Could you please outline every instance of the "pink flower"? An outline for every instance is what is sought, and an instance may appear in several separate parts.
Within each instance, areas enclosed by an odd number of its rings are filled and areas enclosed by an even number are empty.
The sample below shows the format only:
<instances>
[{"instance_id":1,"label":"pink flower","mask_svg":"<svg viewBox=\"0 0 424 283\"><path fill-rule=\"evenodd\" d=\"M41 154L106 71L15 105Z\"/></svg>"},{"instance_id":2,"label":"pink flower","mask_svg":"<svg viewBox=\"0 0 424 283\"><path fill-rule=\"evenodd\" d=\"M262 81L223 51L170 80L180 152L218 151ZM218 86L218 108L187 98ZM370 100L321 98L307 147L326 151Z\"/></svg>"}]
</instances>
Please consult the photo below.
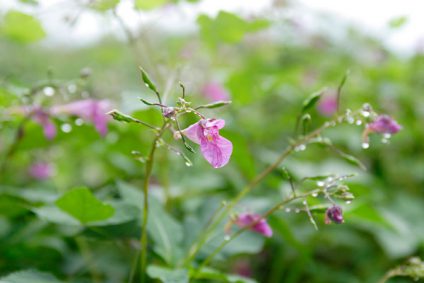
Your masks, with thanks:
<instances>
[{"instance_id":1,"label":"pink flower","mask_svg":"<svg viewBox=\"0 0 424 283\"><path fill-rule=\"evenodd\" d=\"M29 169L29 174L34 178L38 180L44 180L48 179L53 176L54 170L52 166L48 163L44 162L39 162L32 164L30 168Z\"/></svg>"},{"instance_id":2,"label":"pink flower","mask_svg":"<svg viewBox=\"0 0 424 283\"><path fill-rule=\"evenodd\" d=\"M91 122L95 125L96 130L102 135L105 135L107 132L107 124L110 117L105 113L112 109L111 108L110 103L106 100L100 100L88 99L76 101L68 104L57 106L52 107L52 113L56 114L65 114L74 115Z\"/></svg>"},{"instance_id":3,"label":"pink flower","mask_svg":"<svg viewBox=\"0 0 424 283\"><path fill-rule=\"evenodd\" d=\"M190 126L181 132L192 141L200 145L201 152L204 157L214 168L218 168L222 167L227 164L229 160L232 153L233 147L232 143L228 140L224 138L219 135L219 129L223 128L225 124L225 121L221 119L203 119L198 122Z\"/></svg>"},{"instance_id":4,"label":"pink flower","mask_svg":"<svg viewBox=\"0 0 424 283\"><path fill-rule=\"evenodd\" d=\"M210 82L210 83L205 84L202 89L202 93L204 97L211 101L215 101L228 100L230 99L229 93L218 83L214 82Z\"/></svg>"},{"instance_id":5,"label":"pink flower","mask_svg":"<svg viewBox=\"0 0 424 283\"><path fill-rule=\"evenodd\" d=\"M50 140L54 138L55 137L57 132L56 129L55 125L52 121L49 114L44 110L40 108L34 108L32 111L32 116L34 121L38 123L43 127L43 131L46 138Z\"/></svg>"},{"instance_id":6,"label":"pink flower","mask_svg":"<svg viewBox=\"0 0 424 283\"><path fill-rule=\"evenodd\" d=\"M339 206L333 205L332 207L328 208L325 214L325 223L327 224L331 224L329 223L333 222L337 224L340 224L344 222L342 211L341 207Z\"/></svg>"},{"instance_id":7,"label":"pink flower","mask_svg":"<svg viewBox=\"0 0 424 283\"><path fill-rule=\"evenodd\" d=\"M322 98L317 107L317 109L322 115L327 116L332 116L337 110L337 96L335 95L327 95L323 97Z\"/></svg>"},{"instance_id":8,"label":"pink flower","mask_svg":"<svg viewBox=\"0 0 424 283\"><path fill-rule=\"evenodd\" d=\"M371 123L367 125L367 131L369 132L373 132L383 134L394 134L401 130L402 127L393 119L390 116L386 115L380 115Z\"/></svg>"},{"instance_id":9,"label":"pink flower","mask_svg":"<svg viewBox=\"0 0 424 283\"><path fill-rule=\"evenodd\" d=\"M273 233L272 229L271 228L267 222L266 219L260 218L262 217L258 214L244 213L238 215L236 220L235 221L236 224L241 228L250 226L254 223L257 223L250 227L249 229L265 236L266 237L271 237Z\"/></svg>"}]
</instances>

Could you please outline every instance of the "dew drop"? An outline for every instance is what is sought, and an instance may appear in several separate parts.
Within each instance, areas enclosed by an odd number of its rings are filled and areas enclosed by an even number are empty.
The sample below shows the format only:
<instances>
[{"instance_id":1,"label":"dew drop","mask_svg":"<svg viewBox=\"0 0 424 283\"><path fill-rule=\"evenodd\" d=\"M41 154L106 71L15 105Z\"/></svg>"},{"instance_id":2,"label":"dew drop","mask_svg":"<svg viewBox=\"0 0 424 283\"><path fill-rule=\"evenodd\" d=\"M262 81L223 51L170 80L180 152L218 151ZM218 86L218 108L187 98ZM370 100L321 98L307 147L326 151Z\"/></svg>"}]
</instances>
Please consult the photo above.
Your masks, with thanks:
<instances>
[{"instance_id":1,"label":"dew drop","mask_svg":"<svg viewBox=\"0 0 424 283\"><path fill-rule=\"evenodd\" d=\"M353 202L349 200L344 203L348 204L351 204Z\"/></svg>"},{"instance_id":2,"label":"dew drop","mask_svg":"<svg viewBox=\"0 0 424 283\"><path fill-rule=\"evenodd\" d=\"M285 212L289 213L290 211L291 213L291 209L287 207L286 209L285 207Z\"/></svg>"},{"instance_id":3,"label":"dew drop","mask_svg":"<svg viewBox=\"0 0 424 283\"><path fill-rule=\"evenodd\" d=\"M359 126L362 125L362 120L358 120L354 123Z\"/></svg>"},{"instance_id":4,"label":"dew drop","mask_svg":"<svg viewBox=\"0 0 424 283\"><path fill-rule=\"evenodd\" d=\"M295 151L299 152L300 151L304 151L306 148L307 147L303 144L301 144L295 147Z\"/></svg>"},{"instance_id":5,"label":"dew drop","mask_svg":"<svg viewBox=\"0 0 424 283\"><path fill-rule=\"evenodd\" d=\"M72 131L72 126L70 124L66 123L65 123L61 125L61 131L65 133L68 133Z\"/></svg>"},{"instance_id":6,"label":"dew drop","mask_svg":"<svg viewBox=\"0 0 424 283\"><path fill-rule=\"evenodd\" d=\"M388 139L384 137L381 139L381 141L384 145L385 144L389 143L389 139Z\"/></svg>"},{"instance_id":7,"label":"dew drop","mask_svg":"<svg viewBox=\"0 0 424 283\"><path fill-rule=\"evenodd\" d=\"M361 146L362 146L363 149L368 149L369 147L369 143L365 142L363 142Z\"/></svg>"},{"instance_id":8,"label":"dew drop","mask_svg":"<svg viewBox=\"0 0 424 283\"><path fill-rule=\"evenodd\" d=\"M77 118L74 123L75 123L76 126L82 126L84 124L84 120L80 118Z\"/></svg>"},{"instance_id":9,"label":"dew drop","mask_svg":"<svg viewBox=\"0 0 424 283\"><path fill-rule=\"evenodd\" d=\"M55 89L49 86L45 87L43 89L44 96L45 95L49 97L53 96L55 93Z\"/></svg>"},{"instance_id":10,"label":"dew drop","mask_svg":"<svg viewBox=\"0 0 424 283\"><path fill-rule=\"evenodd\" d=\"M303 202L303 205L307 205L307 201L305 199Z\"/></svg>"},{"instance_id":11,"label":"dew drop","mask_svg":"<svg viewBox=\"0 0 424 283\"><path fill-rule=\"evenodd\" d=\"M316 193L315 191L313 194L312 192L312 197L317 197L318 195L317 191Z\"/></svg>"},{"instance_id":12,"label":"dew drop","mask_svg":"<svg viewBox=\"0 0 424 283\"><path fill-rule=\"evenodd\" d=\"M391 138L391 134L390 133L386 133L382 136L386 139L390 139Z\"/></svg>"},{"instance_id":13,"label":"dew drop","mask_svg":"<svg viewBox=\"0 0 424 283\"><path fill-rule=\"evenodd\" d=\"M300 213L300 209L296 208L298 209L295 209L296 214L297 213Z\"/></svg>"},{"instance_id":14,"label":"dew drop","mask_svg":"<svg viewBox=\"0 0 424 283\"><path fill-rule=\"evenodd\" d=\"M225 235L224 238L225 241L230 241L231 240L231 236L227 235Z\"/></svg>"},{"instance_id":15,"label":"dew drop","mask_svg":"<svg viewBox=\"0 0 424 283\"><path fill-rule=\"evenodd\" d=\"M349 116L346 117L346 119L349 124L353 124L355 121L354 117L353 117L349 115Z\"/></svg>"},{"instance_id":16,"label":"dew drop","mask_svg":"<svg viewBox=\"0 0 424 283\"><path fill-rule=\"evenodd\" d=\"M324 181L317 181L317 183L316 183L318 187L322 187L326 184L325 183Z\"/></svg>"},{"instance_id":17,"label":"dew drop","mask_svg":"<svg viewBox=\"0 0 424 283\"><path fill-rule=\"evenodd\" d=\"M71 84L67 86L67 88L68 92L72 94L76 92L77 90L77 86L75 84Z\"/></svg>"},{"instance_id":18,"label":"dew drop","mask_svg":"<svg viewBox=\"0 0 424 283\"><path fill-rule=\"evenodd\" d=\"M185 165L188 167L191 167L193 164L190 162L189 161L185 161Z\"/></svg>"}]
</instances>

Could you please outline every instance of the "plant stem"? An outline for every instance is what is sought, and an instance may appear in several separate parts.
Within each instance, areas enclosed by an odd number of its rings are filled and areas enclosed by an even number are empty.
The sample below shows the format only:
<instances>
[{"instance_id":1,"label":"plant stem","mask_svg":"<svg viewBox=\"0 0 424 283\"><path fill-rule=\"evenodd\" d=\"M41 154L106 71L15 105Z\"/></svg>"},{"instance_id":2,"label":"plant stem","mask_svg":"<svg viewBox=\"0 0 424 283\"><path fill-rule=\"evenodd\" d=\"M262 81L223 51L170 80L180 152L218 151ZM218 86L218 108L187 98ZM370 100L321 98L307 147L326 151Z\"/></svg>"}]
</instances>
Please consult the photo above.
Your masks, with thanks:
<instances>
[{"instance_id":1,"label":"plant stem","mask_svg":"<svg viewBox=\"0 0 424 283\"><path fill-rule=\"evenodd\" d=\"M226 207L226 208L219 213L211 223L204 231L200 236L199 241L194 244L190 250L188 257L185 259L184 264L187 265L193 260L202 247L206 242L209 237L209 235L235 206L244 196L253 190L256 186L258 184L273 171L294 151L297 146L304 144L308 142L313 138L321 134L322 131L332 126L332 123L328 122L323 125L310 133L304 136L299 139L294 143L286 147L286 148L280 155L275 162L270 165L265 169L258 175L247 185L244 188ZM333 121L337 121L337 117L336 119Z\"/></svg>"},{"instance_id":2,"label":"plant stem","mask_svg":"<svg viewBox=\"0 0 424 283\"><path fill-rule=\"evenodd\" d=\"M276 211L281 209L287 204L297 199L306 198L314 192L308 192L310 193L303 194L298 196L294 195L278 203L271 208L255 221L248 225L240 229L235 233L228 239L224 240L210 255L202 262L193 277L196 278L198 272L202 270L219 252L221 252L224 247L233 240L240 236L244 232L257 224L263 219L265 219Z\"/></svg>"},{"instance_id":3,"label":"plant stem","mask_svg":"<svg viewBox=\"0 0 424 283\"><path fill-rule=\"evenodd\" d=\"M165 121L157 134L153 140L150 152L147 158L145 172L145 176L143 184L143 199L142 226L142 231L140 240L141 250L140 271L140 275L141 283L146 282L146 276L147 252L148 237L147 236L147 227L149 207L148 196L148 192L151 174L153 169L154 157L157 147L157 143L163 134L169 123Z\"/></svg>"}]
</instances>

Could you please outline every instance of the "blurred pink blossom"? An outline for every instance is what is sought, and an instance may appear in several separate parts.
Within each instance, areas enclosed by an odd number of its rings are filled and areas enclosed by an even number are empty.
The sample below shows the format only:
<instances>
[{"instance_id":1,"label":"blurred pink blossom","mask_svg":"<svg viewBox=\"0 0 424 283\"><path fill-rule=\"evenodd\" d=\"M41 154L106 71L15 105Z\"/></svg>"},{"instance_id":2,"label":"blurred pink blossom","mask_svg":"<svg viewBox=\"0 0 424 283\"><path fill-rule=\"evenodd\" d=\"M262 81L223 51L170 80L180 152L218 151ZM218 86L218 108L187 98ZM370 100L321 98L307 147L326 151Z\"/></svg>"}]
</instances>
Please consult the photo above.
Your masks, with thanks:
<instances>
[{"instance_id":1,"label":"blurred pink blossom","mask_svg":"<svg viewBox=\"0 0 424 283\"><path fill-rule=\"evenodd\" d=\"M34 178L38 180L44 180L48 179L53 176L54 172L54 170L51 164L46 162L39 162L32 164L30 168L29 169L29 174Z\"/></svg>"},{"instance_id":2,"label":"blurred pink blossom","mask_svg":"<svg viewBox=\"0 0 424 283\"><path fill-rule=\"evenodd\" d=\"M211 101L229 100L230 96L227 90L220 84L216 82L212 82L205 84L202 88L202 93L205 98Z\"/></svg>"},{"instance_id":3,"label":"blurred pink blossom","mask_svg":"<svg viewBox=\"0 0 424 283\"><path fill-rule=\"evenodd\" d=\"M317 109L322 115L327 116L332 116L337 110L337 98L336 94L332 94L330 95L326 95L323 97L321 99L317 107Z\"/></svg>"},{"instance_id":4,"label":"blurred pink blossom","mask_svg":"<svg viewBox=\"0 0 424 283\"><path fill-rule=\"evenodd\" d=\"M54 138L57 134L56 127L51 118L49 113L41 108L34 108L32 111L32 117L34 121L40 124L43 128L43 132L45 137L50 140Z\"/></svg>"},{"instance_id":5,"label":"blurred pink blossom","mask_svg":"<svg viewBox=\"0 0 424 283\"><path fill-rule=\"evenodd\" d=\"M373 132L383 134L394 134L401 130L402 128L396 121L389 116L387 115L379 115L375 120L367 125L367 128L368 132Z\"/></svg>"},{"instance_id":6,"label":"blurred pink blossom","mask_svg":"<svg viewBox=\"0 0 424 283\"><path fill-rule=\"evenodd\" d=\"M190 126L181 132L185 135L192 141L200 145L201 152L204 157L214 168L218 168L222 167L227 164L229 160L232 153L233 147L232 143L228 140L219 134L219 129L223 128L225 124L225 121L221 119L203 119L198 122Z\"/></svg>"},{"instance_id":7,"label":"blurred pink blossom","mask_svg":"<svg viewBox=\"0 0 424 283\"><path fill-rule=\"evenodd\" d=\"M253 226L249 228L251 230L261 234L265 236L266 237L271 237L273 233L272 229L271 228L267 222L266 219L260 218L262 217L258 214L247 213L243 213L238 215L236 220L235 221L236 224L241 228L249 226L256 222Z\"/></svg>"},{"instance_id":8,"label":"blurred pink blossom","mask_svg":"<svg viewBox=\"0 0 424 283\"><path fill-rule=\"evenodd\" d=\"M104 136L107 132L107 124L110 116L105 113L111 110L111 106L108 100L104 100L86 99L68 103L70 104L61 105L52 107L51 112L53 115L65 114L77 116L81 118L94 124L95 128L100 134Z\"/></svg>"}]
</instances>

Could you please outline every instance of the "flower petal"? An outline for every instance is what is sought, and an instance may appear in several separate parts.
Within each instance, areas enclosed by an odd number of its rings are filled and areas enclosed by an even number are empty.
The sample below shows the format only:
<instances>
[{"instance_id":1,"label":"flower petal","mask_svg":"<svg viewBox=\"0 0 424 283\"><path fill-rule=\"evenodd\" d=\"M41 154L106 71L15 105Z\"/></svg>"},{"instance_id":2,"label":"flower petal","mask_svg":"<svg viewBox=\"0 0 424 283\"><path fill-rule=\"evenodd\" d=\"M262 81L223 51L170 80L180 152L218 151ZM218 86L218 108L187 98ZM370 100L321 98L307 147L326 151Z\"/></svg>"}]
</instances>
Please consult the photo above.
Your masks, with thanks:
<instances>
[{"instance_id":1,"label":"flower petal","mask_svg":"<svg viewBox=\"0 0 424 283\"><path fill-rule=\"evenodd\" d=\"M233 147L232 143L228 140L220 136L218 136L215 140L209 141L206 139L202 139L200 144L202 154L207 161L215 168L220 168L227 164L229 160L232 153Z\"/></svg>"},{"instance_id":2,"label":"flower petal","mask_svg":"<svg viewBox=\"0 0 424 283\"><path fill-rule=\"evenodd\" d=\"M200 144L201 142L200 138L203 134L203 129L200 124L200 121L196 123L181 131L184 135L188 137L189 139L195 143Z\"/></svg>"}]
</instances>

